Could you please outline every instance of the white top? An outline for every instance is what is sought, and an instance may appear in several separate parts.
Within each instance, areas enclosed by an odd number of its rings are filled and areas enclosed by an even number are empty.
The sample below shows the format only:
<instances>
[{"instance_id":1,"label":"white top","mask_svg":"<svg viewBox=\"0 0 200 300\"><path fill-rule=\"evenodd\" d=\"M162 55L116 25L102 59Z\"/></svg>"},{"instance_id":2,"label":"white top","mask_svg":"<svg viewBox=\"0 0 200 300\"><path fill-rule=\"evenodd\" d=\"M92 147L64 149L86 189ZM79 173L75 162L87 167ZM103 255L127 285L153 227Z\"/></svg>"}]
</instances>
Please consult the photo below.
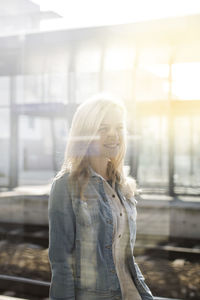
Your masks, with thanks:
<instances>
[{"instance_id":1,"label":"white top","mask_svg":"<svg viewBox=\"0 0 200 300\"><path fill-rule=\"evenodd\" d=\"M129 245L130 236L129 229L127 213L116 192L105 180L104 183L104 188L109 198L112 211L114 232L113 235L112 248L113 256L116 269L119 280L122 293L122 300L141 300L141 297L134 283L132 278L127 264L125 260L126 254L126 250Z\"/></svg>"}]
</instances>

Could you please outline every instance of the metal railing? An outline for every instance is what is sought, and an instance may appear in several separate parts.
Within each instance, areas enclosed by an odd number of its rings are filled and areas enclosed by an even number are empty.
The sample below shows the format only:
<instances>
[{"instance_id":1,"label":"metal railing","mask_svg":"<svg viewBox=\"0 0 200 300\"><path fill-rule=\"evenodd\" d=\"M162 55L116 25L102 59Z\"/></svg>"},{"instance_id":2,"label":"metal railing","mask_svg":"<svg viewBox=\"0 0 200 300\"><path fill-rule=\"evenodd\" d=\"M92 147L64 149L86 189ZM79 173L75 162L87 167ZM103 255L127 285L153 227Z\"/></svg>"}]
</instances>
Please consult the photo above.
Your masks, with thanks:
<instances>
[{"instance_id":1,"label":"metal railing","mask_svg":"<svg viewBox=\"0 0 200 300\"><path fill-rule=\"evenodd\" d=\"M40 287L40 290L42 293L41 288L45 289L42 292L46 294L50 286L50 282L44 281L35 280L27 278L22 277L12 276L0 274L0 281L7 283L9 282L13 282L18 283L22 285L27 285L33 287ZM154 297L154 300L182 300L180 299L169 298L159 297ZM0 296L0 300L4 300L5 298L4 296ZM23 300L27 300L29 299L25 299ZM12 297L9 298L12 299ZM15 298L13 299L18 299L16 298Z\"/></svg>"}]
</instances>

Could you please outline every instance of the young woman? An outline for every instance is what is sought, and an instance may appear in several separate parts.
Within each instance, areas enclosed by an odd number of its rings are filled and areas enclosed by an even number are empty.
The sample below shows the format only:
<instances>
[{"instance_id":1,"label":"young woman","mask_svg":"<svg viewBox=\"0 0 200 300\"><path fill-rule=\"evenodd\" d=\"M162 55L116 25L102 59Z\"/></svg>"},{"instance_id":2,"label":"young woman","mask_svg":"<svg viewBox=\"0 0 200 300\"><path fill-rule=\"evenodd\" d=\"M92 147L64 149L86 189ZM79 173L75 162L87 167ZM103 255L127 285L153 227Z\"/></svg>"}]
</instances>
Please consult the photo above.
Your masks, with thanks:
<instances>
[{"instance_id":1,"label":"young woman","mask_svg":"<svg viewBox=\"0 0 200 300\"><path fill-rule=\"evenodd\" d=\"M49 256L52 272L50 295L50 300L66 300L70 299L77 300L109 300L113 299L126 300L152 300L153 296L146 284L139 268L134 259L133 252L136 234L136 201L134 197L135 184L134 180L126 177L124 173L123 166L126 147L126 113L123 104L108 97L99 95L80 105L75 113L69 135L66 149L64 162L60 171L55 178L52 184L49 200Z\"/></svg>"}]
</instances>

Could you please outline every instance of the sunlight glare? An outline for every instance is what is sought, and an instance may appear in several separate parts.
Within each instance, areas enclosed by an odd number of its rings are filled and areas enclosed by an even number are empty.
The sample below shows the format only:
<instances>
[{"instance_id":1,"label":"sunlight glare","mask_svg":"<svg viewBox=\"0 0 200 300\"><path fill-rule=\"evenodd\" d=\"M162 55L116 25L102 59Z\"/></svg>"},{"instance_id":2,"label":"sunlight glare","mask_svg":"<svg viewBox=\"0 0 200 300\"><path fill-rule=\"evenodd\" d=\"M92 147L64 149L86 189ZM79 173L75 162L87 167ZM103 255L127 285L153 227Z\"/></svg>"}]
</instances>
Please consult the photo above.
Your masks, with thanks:
<instances>
[{"instance_id":1,"label":"sunlight glare","mask_svg":"<svg viewBox=\"0 0 200 300\"><path fill-rule=\"evenodd\" d=\"M41 10L45 11L54 11L64 18L60 19L46 20L41 21L41 29L44 30L54 29L63 27L68 28L86 27L116 24L122 24L147 20L163 18L177 16L193 14L200 12L200 1L194 0L186 1L188 0L170 0L166 1L154 0L142 0L138 1L126 0L84 0L75 0L71 1L61 0L31 0L40 6Z\"/></svg>"}]
</instances>

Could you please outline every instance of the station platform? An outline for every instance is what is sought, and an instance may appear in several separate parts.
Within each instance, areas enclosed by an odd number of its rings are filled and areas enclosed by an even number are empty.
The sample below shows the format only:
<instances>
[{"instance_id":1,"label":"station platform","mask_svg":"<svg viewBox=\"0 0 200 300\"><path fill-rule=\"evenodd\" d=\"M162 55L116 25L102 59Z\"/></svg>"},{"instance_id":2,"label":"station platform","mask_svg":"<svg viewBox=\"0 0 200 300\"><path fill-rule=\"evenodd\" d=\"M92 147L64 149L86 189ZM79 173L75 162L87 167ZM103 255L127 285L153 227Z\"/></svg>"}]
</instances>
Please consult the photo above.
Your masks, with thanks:
<instances>
[{"instance_id":1,"label":"station platform","mask_svg":"<svg viewBox=\"0 0 200 300\"><path fill-rule=\"evenodd\" d=\"M185 196L171 197L166 195L140 194L137 198L137 235L150 236L161 236L167 239L172 238L192 239L199 240L200 234L200 198L198 197ZM0 218L1 222L22 224L41 225L48 225L48 201L51 184L49 183L45 185L29 186L20 186L10 191L0 191Z\"/></svg>"}]
</instances>

